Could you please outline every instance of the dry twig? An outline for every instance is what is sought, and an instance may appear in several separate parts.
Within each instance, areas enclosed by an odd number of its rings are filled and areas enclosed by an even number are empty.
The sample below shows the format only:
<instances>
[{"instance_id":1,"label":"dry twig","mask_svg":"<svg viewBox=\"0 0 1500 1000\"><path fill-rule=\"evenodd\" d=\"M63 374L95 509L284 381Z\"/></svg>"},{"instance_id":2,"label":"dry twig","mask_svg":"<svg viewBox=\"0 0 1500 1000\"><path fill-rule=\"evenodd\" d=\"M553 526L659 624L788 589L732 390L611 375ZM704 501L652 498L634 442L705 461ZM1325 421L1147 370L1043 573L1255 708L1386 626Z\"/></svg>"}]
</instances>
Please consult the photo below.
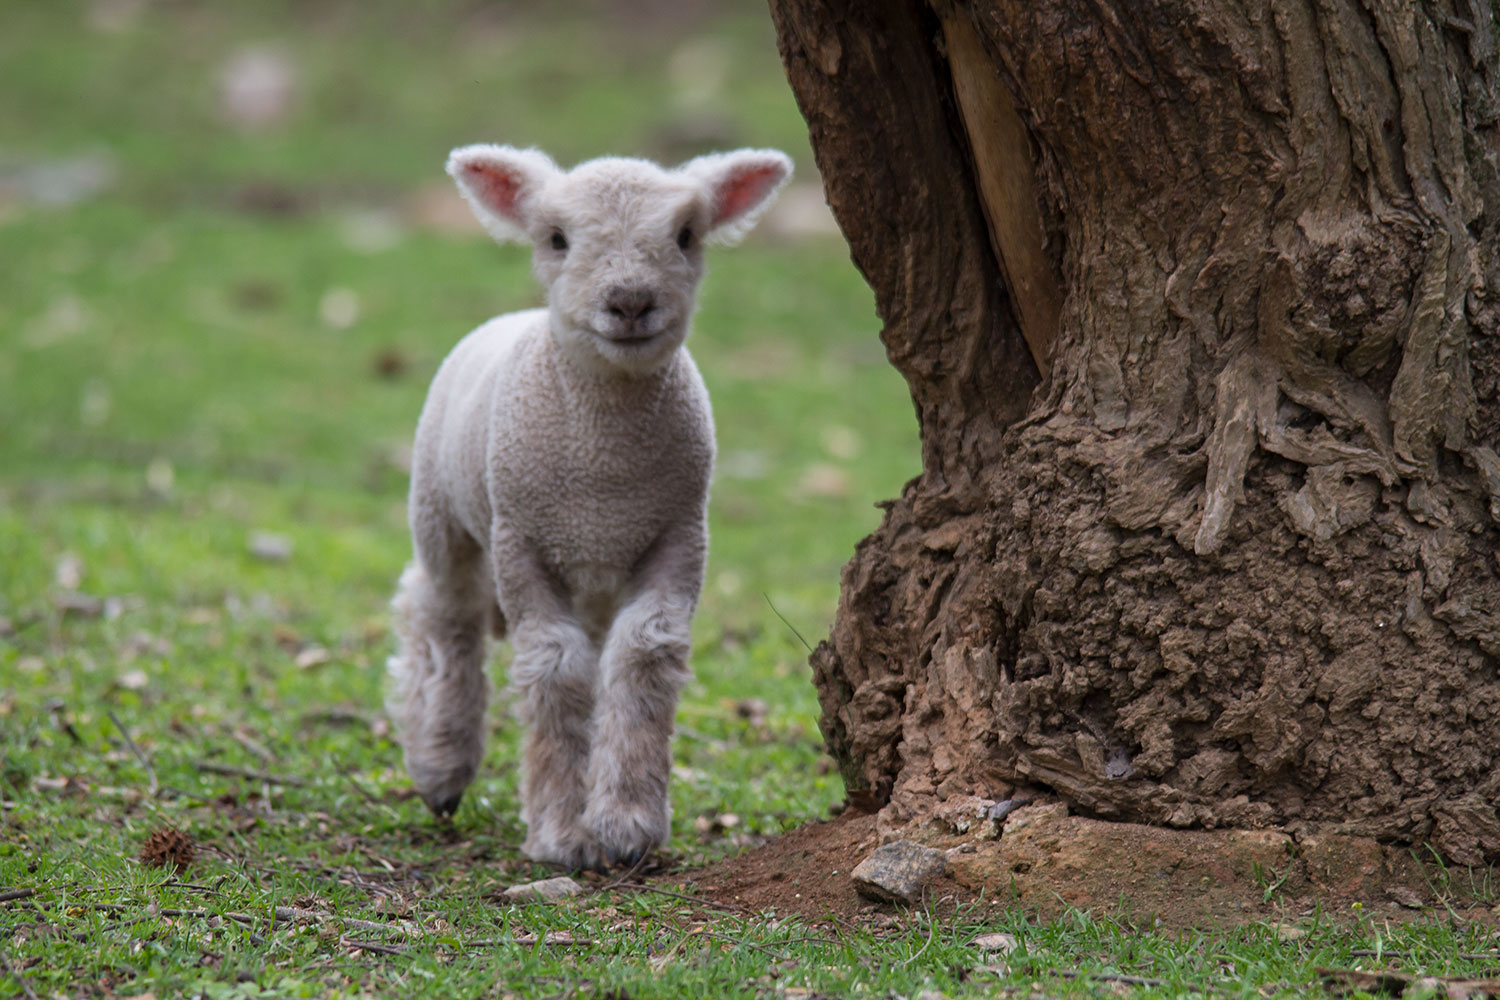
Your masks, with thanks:
<instances>
[{"instance_id":1,"label":"dry twig","mask_svg":"<svg viewBox=\"0 0 1500 1000\"><path fill-rule=\"evenodd\" d=\"M11 967L4 955L0 953L0 967L7 975L16 980L24 994L30 1000L40 1000L26 978L17 970Z\"/></svg>"},{"instance_id":2,"label":"dry twig","mask_svg":"<svg viewBox=\"0 0 1500 1000\"><path fill-rule=\"evenodd\" d=\"M292 787L306 787L306 783L300 779L261 771L206 761L198 761L195 765L198 770L208 773L241 778L271 784L277 784Z\"/></svg>"}]
</instances>

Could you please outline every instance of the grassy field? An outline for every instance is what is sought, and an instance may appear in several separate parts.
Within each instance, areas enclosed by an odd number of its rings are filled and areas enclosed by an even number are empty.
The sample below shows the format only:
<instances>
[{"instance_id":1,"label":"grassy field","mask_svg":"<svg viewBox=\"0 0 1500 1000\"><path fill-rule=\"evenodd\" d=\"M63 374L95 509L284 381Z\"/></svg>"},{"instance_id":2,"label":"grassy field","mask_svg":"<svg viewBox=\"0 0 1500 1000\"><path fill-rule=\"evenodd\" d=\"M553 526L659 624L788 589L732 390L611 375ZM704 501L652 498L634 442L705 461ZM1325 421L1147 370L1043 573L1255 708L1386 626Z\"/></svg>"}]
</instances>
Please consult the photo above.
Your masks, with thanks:
<instances>
[{"instance_id":1,"label":"grassy field","mask_svg":"<svg viewBox=\"0 0 1500 1000\"><path fill-rule=\"evenodd\" d=\"M475 3L220 3L97 1L5 5L0 54L0 996L859 996L1300 994L1319 965L1354 965L1360 949L1403 953L1404 968L1477 973L1492 942L1450 923L1408 929L1316 921L1294 942L1267 926L1176 938L1085 914L1045 925L983 907L858 925L715 914L670 880L650 892L613 885L559 906L514 906L498 896L507 885L550 873L522 859L515 795L516 727L498 690L488 760L449 832L411 795L379 706L390 637L384 606L407 555L404 456L429 377L450 345L484 317L538 302L524 251L495 248L456 218L440 165L450 146L481 139L544 146L565 162L607 151L679 158L726 145L780 146L812 177L804 129L782 77L761 7L564 6L545 21ZM912 407L880 350L870 296L837 239L764 238L714 256L693 347L716 403L721 461L712 504L713 551L678 737L671 860L683 871L828 812L843 790L822 752L805 652L792 627L815 642L833 615L839 568L879 515L873 506L918 470ZM280 103L259 123L226 111L224 74L270 70ZM171 825L197 842L197 861L178 875L135 860L151 831Z\"/></svg>"}]
</instances>

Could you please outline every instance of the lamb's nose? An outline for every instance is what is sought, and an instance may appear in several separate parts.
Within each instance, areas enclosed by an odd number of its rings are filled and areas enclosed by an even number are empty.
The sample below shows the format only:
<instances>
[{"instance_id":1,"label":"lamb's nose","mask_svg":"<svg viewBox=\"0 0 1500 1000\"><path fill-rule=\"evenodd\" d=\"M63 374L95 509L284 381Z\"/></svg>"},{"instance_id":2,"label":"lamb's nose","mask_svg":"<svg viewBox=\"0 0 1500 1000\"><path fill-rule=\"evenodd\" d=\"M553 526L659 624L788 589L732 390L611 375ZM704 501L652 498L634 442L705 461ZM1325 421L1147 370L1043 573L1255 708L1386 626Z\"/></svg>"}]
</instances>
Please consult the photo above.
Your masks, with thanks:
<instances>
[{"instance_id":1,"label":"lamb's nose","mask_svg":"<svg viewBox=\"0 0 1500 1000\"><path fill-rule=\"evenodd\" d=\"M618 287L610 290L606 298L606 307L611 314L630 323L636 323L654 308L654 296L648 288L638 288Z\"/></svg>"}]
</instances>

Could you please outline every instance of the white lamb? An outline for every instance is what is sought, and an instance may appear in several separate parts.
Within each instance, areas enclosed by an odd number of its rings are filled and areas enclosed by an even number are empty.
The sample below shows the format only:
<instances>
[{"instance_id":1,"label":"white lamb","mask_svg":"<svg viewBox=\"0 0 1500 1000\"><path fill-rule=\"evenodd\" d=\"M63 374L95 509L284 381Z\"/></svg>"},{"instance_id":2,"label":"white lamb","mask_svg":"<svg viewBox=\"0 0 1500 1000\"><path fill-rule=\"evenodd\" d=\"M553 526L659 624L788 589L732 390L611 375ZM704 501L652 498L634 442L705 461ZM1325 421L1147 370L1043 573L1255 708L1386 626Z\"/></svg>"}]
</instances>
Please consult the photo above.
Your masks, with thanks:
<instances>
[{"instance_id":1,"label":"white lamb","mask_svg":"<svg viewBox=\"0 0 1500 1000\"><path fill-rule=\"evenodd\" d=\"M451 815L481 762L486 701L486 632L514 643L510 679L523 695L528 734L520 790L528 856L574 867L636 861L669 835L667 791L675 701L688 676L689 628L705 574L707 493L715 451L711 408L700 376L685 347L707 242L733 242L750 229L791 173L791 161L779 151L749 150L699 157L673 170L635 159L599 158L564 172L540 151L479 144L454 150L446 168L493 236L532 242L534 273L548 289L548 307L493 318L466 337L440 367L419 421L412 466L410 520L415 552L393 603L401 646L389 664L394 683L389 705L413 782L434 813Z\"/></svg>"}]
</instances>

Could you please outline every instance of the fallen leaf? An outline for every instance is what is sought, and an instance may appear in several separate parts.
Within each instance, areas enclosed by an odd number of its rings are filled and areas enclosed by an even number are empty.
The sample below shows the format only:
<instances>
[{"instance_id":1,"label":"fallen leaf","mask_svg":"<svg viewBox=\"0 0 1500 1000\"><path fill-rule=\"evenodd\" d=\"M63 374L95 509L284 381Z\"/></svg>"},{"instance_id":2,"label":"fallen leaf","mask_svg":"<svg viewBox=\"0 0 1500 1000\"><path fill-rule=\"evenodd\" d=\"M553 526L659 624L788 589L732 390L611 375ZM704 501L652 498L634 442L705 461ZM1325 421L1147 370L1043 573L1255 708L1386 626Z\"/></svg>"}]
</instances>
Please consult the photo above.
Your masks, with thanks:
<instances>
[{"instance_id":1,"label":"fallen leaf","mask_svg":"<svg viewBox=\"0 0 1500 1000\"><path fill-rule=\"evenodd\" d=\"M60 588L66 591L76 591L81 584L84 571L84 565L82 559L74 553L64 553L58 560L54 569L54 582Z\"/></svg>"},{"instance_id":2,"label":"fallen leaf","mask_svg":"<svg viewBox=\"0 0 1500 1000\"><path fill-rule=\"evenodd\" d=\"M320 300L318 310L320 318L326 326L338 330L348 329L358 321L361 313L361 305L359 296L354 290L344 287L335 287L327 290Z\"/></svg>"},{"instance_id":3,"label":"fallen leaf","mask_svg":"<svg viewBox=\"0 0 1500 1000\"><path fill-rule=\"evenodd\" d=\"M760 727L765 725L768 711L768 705L763 699L753 698L751 699L742 699L736 702L735 707L736 714L741 718L747 720L752 726Z\"/></svg>"},{"instance_id":4,"label":"fallen leaf","mask_svg":"<svg viewBox=\"0 0 1500 1000\"><path fill-rule=\"evenodd\" d=\"M847 461L856 458L861 450L861 443L859 435L853 429L839 425L831 425L823 429L822 442L824 448L832 458Z\"/></svg>"},{"instance_id":5,"label":"fallen leaf","mask_svg":"<svg viewBox=\"0 0 1500 1000\"><path fill-rule=\"evenodd\" d=\"M484 233L483 227L451 183L433 182L415 190L403 200L401 214L408 223L420 229L447 234L480 235Z\"/></svg>"},{"instance_id":6,"label":"fallen leaf","mask_svg":"<svg viewBox=\"0 0 1500 1000\"><path fill-rule=\"evenodd\" d=\"M377 375L389 379L395 379L401 376L410 368L411 362L410 358L397 348L387 348L377 352L373 359L372 366Z\"/></svg>"},{"instance_id":7,"label":"fallen leaf","mask_svg":"<svg viewBox=\"0 0 1500 1000\"><path fill-rule=\"evenodd\" d=\"M840 239L842 234L837 221L827 203L824 191L819 183L793 183L783 190L757 230L764 236L783 242L800 242L813 239Z\"/></svg>"},{"instance_id":8,"label":"fallen leaf","mask_svg":"<svg viewBox=\"0 0 1500 1000\"><path fill-rule=\"evenodd\" d=\"M71 616L87 618L100 617L105 611L105 602L99 598L81 593L70 592L59 595L55 601L55 605L65 618Z\"/></svg>"},{"instance_id":9,"label":"fallen leaf","mask_svg":"<svg viewBox=\"0 0 1500 1000\"><path fill-rule=\"evenodd\" d=\"M839 499L848 496L851 488L848 475L839 467L824 463L815 463L807 468L798 482L796 492L802 495L819 498Z\"/></svg>"},{"instance_id":10,"label":"fallen leaf","mask_svg":"<svg viewBox=\"0 0 1500 1000\"><path fill-rule=\"evenodd\" d=\"M332 660L331 653L325 648L321 646L309 646L297 654L294 661L296 667L300 669L305 670L328 663Z\"/></svg>"},{"instance_id":11,"label":"fallen leaf","mask_svg":"<svg viewBox=\"0 0 1500 1000\"><path fill-rule=\"evenodd\" d=\"M152 492L160 496L167 496L172 490L175 479L175 472L172 463L167 459L159 457L152 460L148 465L146 471L146 479L148 487Z\"/></svg>"},{"instance_id":12,"label":"fallen leaf","mask_svg":"<svg viewBox=\"0 0 1500 1000\"><path fill-rule=\"evenodd\" d=\"M254 557L270 562L284 562L290 558L294 550L294 543L288 536L266 532L255 532L250 537L247 548Z\"/></svg>"},{"instance_id":13,"label":"fallen leaf","mask_svg":"<svg viewBox=\"0 0 1500 1000\"><path fill-rule=\"evenodd\" d=\"M277 46L254 45L242 48L230 55L220 79L220 107L225 118L238 127L248 130L263 130L279 124L286 118L296 97L298 88L297 71L288 52Z\"/></svg>"}]
</instances>

